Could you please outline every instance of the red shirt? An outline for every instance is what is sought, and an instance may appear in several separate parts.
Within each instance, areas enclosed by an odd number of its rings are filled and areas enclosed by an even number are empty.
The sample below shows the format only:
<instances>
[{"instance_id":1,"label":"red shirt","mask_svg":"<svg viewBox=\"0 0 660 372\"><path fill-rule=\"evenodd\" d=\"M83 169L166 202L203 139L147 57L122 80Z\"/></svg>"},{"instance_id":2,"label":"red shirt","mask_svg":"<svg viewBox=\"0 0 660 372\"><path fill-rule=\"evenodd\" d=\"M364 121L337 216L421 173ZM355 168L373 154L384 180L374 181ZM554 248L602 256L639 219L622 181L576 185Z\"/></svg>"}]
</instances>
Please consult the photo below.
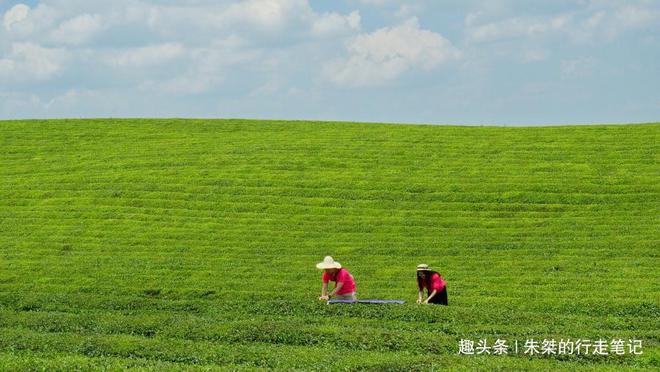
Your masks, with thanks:
<instances>
[{"instance_id":1,"label":"red shirt","mask_svg":"<svg viewBox=\"0 0 660 372\"><path fill-rule=\"evenodd\" d=\"M434 289L435 291L440 292L445 288L446 284L445 280L438 274L434 272L431 276L431 283L430 288L427 288L427 282L425 281L422 282L423 288L420 288L421 291L425 287L431 294Z\"/></svg>"},{"instance_id":2,"label":"red shirt","mask_svg":"<svg viewBox=\"0 0 660 372\"><path fill-rule=\"evenodd\" d=\"M332 275L324 271L322 278L323 283L327 283L330 281L334 281L337 283L344 283L340 290L335 294L342 295L350 293L355 292L356 288L355 284L354 279L350 273L346 269L342 268L334 275Z\"/></svg>"}]
</instances>

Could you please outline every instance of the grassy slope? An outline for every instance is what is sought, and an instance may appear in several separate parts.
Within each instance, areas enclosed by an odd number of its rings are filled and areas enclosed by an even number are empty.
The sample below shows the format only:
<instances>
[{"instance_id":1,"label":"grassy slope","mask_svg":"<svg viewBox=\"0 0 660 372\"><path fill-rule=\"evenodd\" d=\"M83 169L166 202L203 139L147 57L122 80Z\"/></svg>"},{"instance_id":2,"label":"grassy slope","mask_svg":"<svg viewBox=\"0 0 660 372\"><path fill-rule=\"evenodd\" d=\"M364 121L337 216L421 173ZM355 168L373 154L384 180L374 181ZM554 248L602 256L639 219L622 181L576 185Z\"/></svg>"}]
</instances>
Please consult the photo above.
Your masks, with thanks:
<instances>
[{"instance_id":1,"label":"grassy slope","mask_svg":"<svg viewBox=\"0 0 660 372\"><path fill-rule=\"evenodd\" d=\"M535 368L650 367L659 365L660 315L659 194L659 125L521 128L414 126L338 123L167 120L0 121L0 364L11 368L138 367L159 369L188 367L377 368ZM422 261L438 268L448 281L450 307L388 306L326 306L317 302L321 277L314 264L330 253L355 275L360 297L415 300L414 266ZM644 356L592 357L457 356L459 338L523 340L530 338L643 339Z\"/></svg>"}]
</instances>

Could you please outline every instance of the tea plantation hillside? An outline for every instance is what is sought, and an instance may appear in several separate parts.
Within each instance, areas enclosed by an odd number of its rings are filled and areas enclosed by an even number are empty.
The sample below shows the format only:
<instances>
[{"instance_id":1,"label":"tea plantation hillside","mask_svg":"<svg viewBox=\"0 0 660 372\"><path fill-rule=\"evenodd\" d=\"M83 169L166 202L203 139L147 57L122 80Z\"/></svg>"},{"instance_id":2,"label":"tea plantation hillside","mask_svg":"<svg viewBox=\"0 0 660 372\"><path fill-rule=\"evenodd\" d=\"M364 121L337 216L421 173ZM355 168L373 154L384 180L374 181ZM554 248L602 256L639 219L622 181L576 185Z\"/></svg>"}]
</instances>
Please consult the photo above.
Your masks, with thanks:
<instances>
[{"instance_id":1,"label":"tea plantation hillside","mask_svg":"<svg viewBox=\"0 0 660 372\"><path fill-rule=\"evenodd\" d=\"M0 121L0 370L144 369L227 370L281 369L286 370L438 370L446 368L473 370L601 370L652 369L660 367L660 124L512 128L229 120L97 120ZM327 305L320 301L321 275L314 265L330 254L354 274L360 298L403 299L406 305ZM415 266L426 262L448 280L449 307L416 305ZM590 342L588 352L559 354L523 353L523 346L529 339ZM499 339L521 348L504 354L459 355L460 340L473 340L475 348L482 338L491 346ZM623 342L624 355L593 353L599 340Z\"/></svg>"}]
</instances>

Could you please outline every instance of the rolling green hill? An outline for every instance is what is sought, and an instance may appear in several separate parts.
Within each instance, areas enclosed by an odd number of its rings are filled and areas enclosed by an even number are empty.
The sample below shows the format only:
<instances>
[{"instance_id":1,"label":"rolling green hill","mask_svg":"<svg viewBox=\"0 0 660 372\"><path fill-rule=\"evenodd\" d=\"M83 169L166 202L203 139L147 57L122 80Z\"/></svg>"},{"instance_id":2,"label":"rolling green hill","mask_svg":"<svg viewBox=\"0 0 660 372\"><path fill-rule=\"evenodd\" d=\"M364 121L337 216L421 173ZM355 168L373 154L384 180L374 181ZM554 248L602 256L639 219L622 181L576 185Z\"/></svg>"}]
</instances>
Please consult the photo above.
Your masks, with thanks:
<instances>
[{"instance_id":1,"label":"rolling green hill","mask_svg":"<svg viewBox=\"0 0 660 372\"><path fill-rule=\"evenodd\" d=\"M147 369L372 369L377 370L484 369L651 369L660 367L660 147L660 124L515 128L225 120L98 120L0 121L0 369L142 368ZM643 354L606 355L530 355L510 350L508 355L459 355L459 341L486 339L489 345L499 339L523 344L528 340L641 340ZM319 302L320 272L313 266L330 254L354 274L360 298L406 299L405 306L329 305ZM449 307L416 305L415 265L426 262L447 278Z\"/></svg>"}]
</instances>

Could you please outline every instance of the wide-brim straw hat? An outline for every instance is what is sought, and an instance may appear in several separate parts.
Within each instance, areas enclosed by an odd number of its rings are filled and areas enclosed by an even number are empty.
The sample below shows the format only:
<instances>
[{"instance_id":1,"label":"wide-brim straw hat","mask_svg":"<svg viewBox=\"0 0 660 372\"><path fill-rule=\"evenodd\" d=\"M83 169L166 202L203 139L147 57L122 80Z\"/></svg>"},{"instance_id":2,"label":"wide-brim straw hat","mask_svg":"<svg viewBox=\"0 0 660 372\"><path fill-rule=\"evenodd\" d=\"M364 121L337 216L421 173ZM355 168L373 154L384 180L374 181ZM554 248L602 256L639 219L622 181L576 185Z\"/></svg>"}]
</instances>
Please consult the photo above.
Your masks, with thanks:
<instances>
[{"instance_id":1,"label":"wide-brim straw hat","mask_svg":"<svg viewBox=\"0 0 660 372\"><path fill-rule=\"evenodd\" d=\"M428 265L426 264L420 264L418 265L417 266L417 271L428 271L429 269Z\"/></svg>"},{"instance_id":2,"label":"wide-brim straw hat","mask_svg":"<svg viewBox=\"0 0 660 372\"><path fill-rule=\"evenodd\" d=\"M334 268L339 269L342 267L340 263L335 261L334 260L331 256L326 256L323 261L319 263L315 266L319 269L330 269Z\"/></svg>"}]
</instances>

